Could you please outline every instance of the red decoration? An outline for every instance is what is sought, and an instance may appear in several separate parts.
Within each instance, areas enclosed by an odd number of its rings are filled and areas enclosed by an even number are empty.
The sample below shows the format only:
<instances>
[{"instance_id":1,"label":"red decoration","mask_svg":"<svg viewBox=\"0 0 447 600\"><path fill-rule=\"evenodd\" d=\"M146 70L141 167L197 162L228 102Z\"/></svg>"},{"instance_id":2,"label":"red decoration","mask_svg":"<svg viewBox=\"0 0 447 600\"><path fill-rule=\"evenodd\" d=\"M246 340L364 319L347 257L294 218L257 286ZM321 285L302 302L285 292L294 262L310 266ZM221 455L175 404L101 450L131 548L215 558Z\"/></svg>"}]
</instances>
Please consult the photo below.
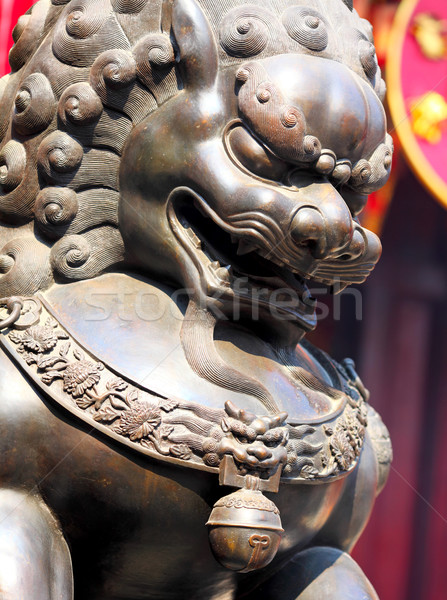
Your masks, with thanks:
<instances>
[{"instance_id":1,"label":"red decoration","mask_svg":"<svg viewBox=\"0 0 447 600\"><path fill-rule=\"evenodd\" d=\"M0 0L0 77L10 72L10 69L8 59L9 50L13 44L11 33L19 17L27 11L33 4L32 0Z\"/></svg>"},{"instance_id":2,"label":"red decoration","mask_svg":"<svg viewBox=\"0 0 447 600\"><path fill-rule=\"evenodd\" d=\"M410 165L422 182L439 201L447 207L447 174L445 168L447 149L447 3L436 0L404 0L399 6L391 33L387 66L388 100L395 129L399 137L405 154Z\"/></svg>"}]
</instances>

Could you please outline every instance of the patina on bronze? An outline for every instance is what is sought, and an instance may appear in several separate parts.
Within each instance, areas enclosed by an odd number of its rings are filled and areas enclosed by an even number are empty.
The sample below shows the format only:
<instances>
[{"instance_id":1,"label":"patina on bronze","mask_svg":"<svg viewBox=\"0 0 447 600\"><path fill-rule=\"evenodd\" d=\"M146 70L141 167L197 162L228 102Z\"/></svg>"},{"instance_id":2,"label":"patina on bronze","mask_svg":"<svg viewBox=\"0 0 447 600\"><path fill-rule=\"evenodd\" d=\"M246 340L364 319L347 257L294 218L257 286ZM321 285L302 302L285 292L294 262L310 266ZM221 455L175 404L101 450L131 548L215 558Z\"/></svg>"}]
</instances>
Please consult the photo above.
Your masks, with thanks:
<instances>
[{"instance_id":1,"label":"patina on bronze","mask_svg":"<svg viewBox=\"0 0 447 600\"><path fill-rule=\"evenodd\" d=\"M207 600L290 598L377 598L373 588L348 553L360 535L388 472L392 452L388 435L349 359L340 365L303 339L316 325L315 301L309 292L313 281L337 290L364 281L380 257L380 241L356 220L369 194L387 180L393 151L381 102L384 90L368 23L358 17L349 0L260 3L205 0L40 0L16 25L10 59L12 73L0 80L0 345L0 442L0 587L5 598L120 600L184 598Z\"/></svg>"}]
</instances>

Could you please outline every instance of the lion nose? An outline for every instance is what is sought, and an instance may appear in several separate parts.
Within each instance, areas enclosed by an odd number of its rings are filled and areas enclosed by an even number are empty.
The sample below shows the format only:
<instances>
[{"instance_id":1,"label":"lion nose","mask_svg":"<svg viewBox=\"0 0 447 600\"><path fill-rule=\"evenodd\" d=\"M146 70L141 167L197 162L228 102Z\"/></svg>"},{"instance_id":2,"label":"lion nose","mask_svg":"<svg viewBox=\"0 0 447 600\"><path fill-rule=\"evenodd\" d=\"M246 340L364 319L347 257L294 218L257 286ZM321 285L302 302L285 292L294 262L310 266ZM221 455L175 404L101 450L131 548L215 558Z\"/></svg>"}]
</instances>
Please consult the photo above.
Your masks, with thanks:
<instances>
[{"instance_id":1,"label":"lion nose","mask_svg":"<svg viewBox=\"0 0 447 600\"><path fill-rule=\"evenodd\" d=\"M247 454L254 456L256 458L260 461L267 460L265 459L271 458L272 454L272 453L269 449L264 446L252 446L254 447L249 447L247 450Z\"/></svg>"},{"instance_id":2,"label":"lion nose","mask_svg":"<svg viewBox=\"0 0 447 600\"><path fill-rule=\"evenodd\" d=\"M299 246L308 248L312 255L316 258L323 258L325 246L324 232L326 228L323 216L314 208L306 207L299 210L293 218L291 226L291 236L294 242Z\"/></svg>"},{"instance_id":3,"label":"lion nose","mask_svg":"<svg viewBox=\"0 0 447 600\"><path fill-rule=\"evenodd\" d=\"M290 234L295 244L299 247L305 247L315 259L321 259L338 252L348 245L353 235L353 224L351 215L343 200L333 187L332 193L328 193L325 185L323 190L317 186L310 186L313 188L311 198L315 206L305 205L296 212L292 220L290 228Z\"/></svg>"}]
</instances>

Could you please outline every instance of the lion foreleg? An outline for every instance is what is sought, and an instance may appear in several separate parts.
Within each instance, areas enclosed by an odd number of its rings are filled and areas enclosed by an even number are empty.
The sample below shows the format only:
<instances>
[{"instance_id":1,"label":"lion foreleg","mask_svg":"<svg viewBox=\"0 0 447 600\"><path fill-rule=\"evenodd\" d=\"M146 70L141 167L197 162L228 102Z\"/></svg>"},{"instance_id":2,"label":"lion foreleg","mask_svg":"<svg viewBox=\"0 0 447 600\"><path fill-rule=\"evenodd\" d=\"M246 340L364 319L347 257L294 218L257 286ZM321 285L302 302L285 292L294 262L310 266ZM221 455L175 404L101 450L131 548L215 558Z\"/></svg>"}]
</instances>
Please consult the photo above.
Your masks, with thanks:
<instances>
[{"instance_id":1,"label":"lion foreleg","mask_svg":"<svg viewBox=\"0 0 447 600\"><path fill-rule=\"evenodd\" d=\"M329 547L314 547L297 554L290 560L273 576L256 588L249 594L240 596L241 600L256 600L260 598L264 600L380 600L371 584L355 561L346 553L338 549Z\"/></svg>"},{"instance_id":2,"label":"lion foreleg","mask_svg":"<svg viewBox=\"0 0 447 600\"><path fill-rule=\"evenodd\" d=\"M56 520L40 497L17 490L4 489L0 491L0 597L4 600L16 600L24 598L31 600L73 600L73 580L70 553L59 526Z\"/></svg>"}]
</instances>

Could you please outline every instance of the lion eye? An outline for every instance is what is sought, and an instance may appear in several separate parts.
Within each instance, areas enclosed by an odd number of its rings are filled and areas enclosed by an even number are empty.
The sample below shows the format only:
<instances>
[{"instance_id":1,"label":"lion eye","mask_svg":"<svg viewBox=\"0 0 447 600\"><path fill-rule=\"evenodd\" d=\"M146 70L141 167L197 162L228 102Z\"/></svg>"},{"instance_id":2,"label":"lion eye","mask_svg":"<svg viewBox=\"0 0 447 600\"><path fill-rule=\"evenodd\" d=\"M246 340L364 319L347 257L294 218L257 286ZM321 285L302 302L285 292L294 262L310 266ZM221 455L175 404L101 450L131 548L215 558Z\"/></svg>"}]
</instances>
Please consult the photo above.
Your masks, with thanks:
<instances>
[{"instance_id":1,"label":"lion eye","mask_svg":"<svg viewBox=\"0 0 447 600\"><path fill-rule=\"evenodd\" d=\"M227 140L229 148L235 158L241 165L254 174L262 178L277 181L281 181L289 169L289 166L270 152L262 145L242 126L238 126L230 130Z\"/></svg>"}]
</instances>

